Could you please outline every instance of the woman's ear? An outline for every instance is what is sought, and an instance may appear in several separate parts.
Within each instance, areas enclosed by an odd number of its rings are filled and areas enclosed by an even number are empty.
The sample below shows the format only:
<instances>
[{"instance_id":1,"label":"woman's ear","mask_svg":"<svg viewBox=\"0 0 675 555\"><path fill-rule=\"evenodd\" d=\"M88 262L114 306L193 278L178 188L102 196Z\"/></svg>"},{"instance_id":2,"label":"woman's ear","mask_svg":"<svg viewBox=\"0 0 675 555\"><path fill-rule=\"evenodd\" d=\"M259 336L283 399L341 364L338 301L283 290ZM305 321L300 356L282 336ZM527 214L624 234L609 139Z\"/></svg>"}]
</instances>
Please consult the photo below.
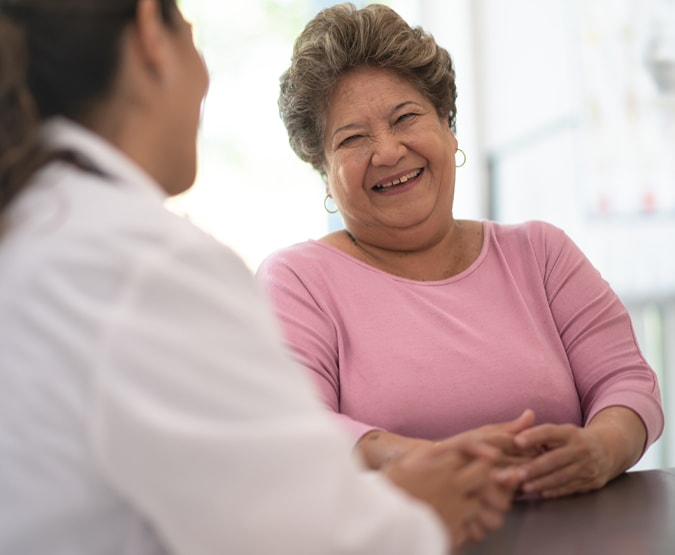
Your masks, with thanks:
<instances>
[{"instance_id":1,"label":"woman's ear","mask_svg":"<svg viewBox=\"0 0 675 555\"><path fill-rule=\"evenodd\" d=\"M161 81L166 80L167 70L168 52L167 29L157 0L138 0L134 29L136 36L137 51L143 68L147 70L151 76Z\"/></svg>"}]
</instances>

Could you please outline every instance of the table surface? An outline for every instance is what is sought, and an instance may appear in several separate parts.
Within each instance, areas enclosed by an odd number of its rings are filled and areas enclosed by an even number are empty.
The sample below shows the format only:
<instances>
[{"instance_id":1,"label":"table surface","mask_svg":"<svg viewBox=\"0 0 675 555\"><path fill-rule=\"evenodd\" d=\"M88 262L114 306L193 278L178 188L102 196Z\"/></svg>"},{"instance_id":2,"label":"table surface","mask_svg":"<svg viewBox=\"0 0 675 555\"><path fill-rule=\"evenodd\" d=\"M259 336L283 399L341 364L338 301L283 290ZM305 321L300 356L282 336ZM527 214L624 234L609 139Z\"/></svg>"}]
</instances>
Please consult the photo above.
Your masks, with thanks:
<instances>
[{"instance_id":1,"label":"table surface","mask_svg":"<svg viewBox=\"0 0 675 555\"><path fill-rule=\"evenodd\" d=\"M468 547L460 551L460 555L667 555L675 555L675 469L627 472L597 491L565 498L540 501L516 502L507 515L504 526L478 545Z\"/></svg>"}]
</instances>

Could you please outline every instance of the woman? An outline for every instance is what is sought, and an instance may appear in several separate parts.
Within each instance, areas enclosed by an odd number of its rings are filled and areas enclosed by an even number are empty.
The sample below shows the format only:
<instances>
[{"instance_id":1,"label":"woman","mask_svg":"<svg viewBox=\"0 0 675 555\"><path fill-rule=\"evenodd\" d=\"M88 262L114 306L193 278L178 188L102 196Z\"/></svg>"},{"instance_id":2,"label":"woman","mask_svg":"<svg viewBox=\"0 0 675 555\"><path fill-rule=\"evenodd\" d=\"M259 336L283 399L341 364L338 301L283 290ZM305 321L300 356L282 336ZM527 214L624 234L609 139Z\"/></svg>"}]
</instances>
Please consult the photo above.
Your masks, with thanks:
<instances>
[{"instance_id":1,"label":"woman","mask_svg":"<svg viewBox=\"0 0 675 555\"><path fill-rule=\"evenodd\" d=\"M532 408L539 424L508 439L492 440L504 450L505 461L519 461L526 477L524 493L553 497L599 488L635 463L662 431L663 416L657 379L639 352L626 309L585 257L562 231L539 221L515 226L455 219L452 211L458 143L454 134L456 86L452 61L448 53L420 28L411 28L391 9L377 4L358 9L351 4L341 4L321 11L296 39L290 66L281 78L279 106L293 150L324 177L327 193L341 213L346 229L274 253L262 264L258 274L272 298L292 350L313 375L328 406L338 414L372 469L415 446L465 433L486 437L500 430L498 423Z\"/></svg>"},{"instance_id":2,"label":"woman","mask_svg":"<svg viewBox=\"0 0 675 555\"><path fill-rule=\"evenodd\" d=\"M494 476L494 449L479 445L453 449L432 446L386 468L387 476L411 495L405 495L377 477L368 476L349 455L348 440L331 424L301 372L286 357L271 311L262 303L251 274L232 252L163 208L166 197L186 190L195 178L195 144L208 75L185 21L173 0L0 0L0 335L0 552L4 554L214 554L445 553L449 542L459 546L499 526L519 478L515 472Z\"/></svg>"}]
</instances>

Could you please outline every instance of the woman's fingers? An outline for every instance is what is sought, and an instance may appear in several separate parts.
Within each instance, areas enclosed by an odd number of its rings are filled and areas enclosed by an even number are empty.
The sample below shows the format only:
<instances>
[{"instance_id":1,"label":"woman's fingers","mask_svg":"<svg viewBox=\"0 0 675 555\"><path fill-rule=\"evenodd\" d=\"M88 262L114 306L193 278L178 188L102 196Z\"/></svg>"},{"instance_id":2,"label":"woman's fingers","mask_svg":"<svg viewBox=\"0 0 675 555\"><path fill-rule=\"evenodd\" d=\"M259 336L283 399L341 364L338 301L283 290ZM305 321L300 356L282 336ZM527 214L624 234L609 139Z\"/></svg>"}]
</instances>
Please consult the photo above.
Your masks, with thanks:
<instances>
[{"instance_id":1,"label":"woman's fingers","mask_svg":"<svg viewBox=\"0 0 675 555\"><path fill-rule=\"evenodd\" d=\"M515 439L518 444L530 446L539 445L546 452L521 467L526 476L522 489L526 493L537 493L544 497L555 497L593 490L603 486L609 480L607 456L601 445L592 438L586 429L570 425L548 425L526 431Z\"/></svg>"}]
</instances>

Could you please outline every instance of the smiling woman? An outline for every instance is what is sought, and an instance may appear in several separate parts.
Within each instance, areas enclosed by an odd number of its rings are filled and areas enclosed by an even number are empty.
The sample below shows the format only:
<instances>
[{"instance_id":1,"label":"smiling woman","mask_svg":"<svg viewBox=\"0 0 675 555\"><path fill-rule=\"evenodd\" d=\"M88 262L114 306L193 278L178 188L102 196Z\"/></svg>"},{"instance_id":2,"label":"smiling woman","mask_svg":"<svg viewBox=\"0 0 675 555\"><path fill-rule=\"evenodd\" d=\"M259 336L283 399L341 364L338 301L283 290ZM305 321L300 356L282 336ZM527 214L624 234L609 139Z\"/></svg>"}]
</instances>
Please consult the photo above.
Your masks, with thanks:
<instances>
[{"instance_id":1,"label":"smiling woman","mask_svg":"<svg viewBox=\"0 0 675 555\"><path fill-rule=\"evenodd\" d=\"M450 216L453 204L455 167L454 154L458 148L456 139L449 125L449 115L438 108L409 80L390 70L361 66L345 73L334 88L325 116L325 136L323 171L326 175L327 189L342 214L351 242L359 247L352 250L343 233L337 232L326 238L326 242L382 269L403 277L426 279L441 279L457 274L475 259L480 248L480 229L469 221L458 227ZM441 234L452 238L451 247L460 247L444 258L454 263L439 267L434 263L425 274L424 260L411 264L409 255L403 258L389 253L403 253L407 248L434 243ZM458 236L468 230L470 241L458 241ZM442 245L444 253L449 246Z\"/></svg>"},{"instance_id":2,"label":"smiling woman","mask_svg":"<svg viewBox=\"0 0 675 555\"><path fill-rule=\"evenodd\" d=\"M359 9L348 3L321 10L306 26L295 42L291 63L281 78L279 104L293 149L325 178L326 190L342 214L346 229L279 250L263 262L257 275L274 302L289 345L314 378L327 406L338 414L367 463L375 469L430 442L453 445L462 438L486 438L501 451L501 464L518 465L527 478L523 486L525 493L553 497L599 488L635 463L663 431L663 415L657 378L640 353L626 308L579 249L562 230L540 220L505 226L495 222L457 219L453 213L457 142L453 129L456 93L454 65L449 53L421 28L408 25L394 10L375 3ZM514 424L527 408L535 412L538 425L524 431Z\"/></svg>"}]
</instances>

